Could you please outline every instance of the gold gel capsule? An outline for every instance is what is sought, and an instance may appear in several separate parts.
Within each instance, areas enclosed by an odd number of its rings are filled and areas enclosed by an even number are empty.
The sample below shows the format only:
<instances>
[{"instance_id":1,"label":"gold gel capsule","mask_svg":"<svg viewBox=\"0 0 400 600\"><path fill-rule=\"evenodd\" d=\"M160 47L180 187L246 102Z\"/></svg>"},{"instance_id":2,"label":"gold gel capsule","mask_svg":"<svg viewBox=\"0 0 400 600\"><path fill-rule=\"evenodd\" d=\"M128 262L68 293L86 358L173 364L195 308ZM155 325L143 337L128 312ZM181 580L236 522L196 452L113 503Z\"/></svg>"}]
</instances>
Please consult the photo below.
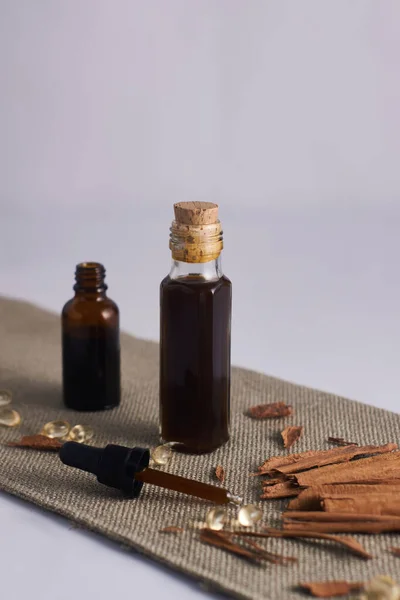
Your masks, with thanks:
<instances>
[{"instance_id":1,"label":"gold gel capsule","mask_svg":"<svg viewBox=\"0 0 400 600\"><path fill-rule=\"evenodd\" d=\"M365 594L360 595L359 600L400 600L400 587L391 577L382 575L376 577L365 586Z\"/></svg>"},{"instance_id":2,"label":"gold gel capsule","mask_svg":"<svg viewBox=\"0 0 400 600\"><path fill-rule=\"evenodd\" d=\"M0 407L0 425L10 427L14 427L20 424L21 420L20 414L16 411L12 409L7 406Z\"/></svg>"},{"instance_id":3,"label":"gold gel capsule","mask_svg":"<svg viewBox=\"0 0 400 600\"><path fill-rule=\"evenodd\" d=\"M238 516L238 520L241 525L247 527L251 526L257 522L262 518L263 514L261 510L257 506L253 504L248 504L243 506L239 509Z\"/></svg>"},{"instance_id":4,"label":"gold gel capsule","mask_svg":"<svg viewBox=\"0 0 400 600\"><path fill-rule=\"evenodd\" d=\"M71 442L72 441L79 443L86 443L93 438L94 432L92 428L88 426L80 425L82 424L77 424L70 430L68 438Z\"/></svg>"},{"instance_id":5,"label":"gold gel capsule","mask_svg":"<svg viewBox=\"0 0 400 600\"><path fill-rule=\"evenodd\" d=\"M207 527L213 530L217 531L222 530L226 521L226 512L224 508L219 507L215 507L208 511L206 518L206 523Z\"/></svg>"},{"instance_id":6,"label":"gold gel capsule","mask_svg":"<svg viewBox=\"0 0 400 600\"><path fill-rule=\"evenodd\" d=\"M151 458L155 464L160 465L165 465L172 457L173 453L171 449L168 445L161 445L151 450Z\"/></svg>"},{"instance_id":7,"label":"gold gel capsule","mask_svg":"<svg viewBox=\"0 0 400 600\"><path fill-rule=\"evenodd\" d=\"M8 390L0 390L0 406L4 406L8 404L12 401L12 393Z\"/></svg>"},{"instance_id":8,"label":"gold gel capsule","mask_svg":"<svg viewBox=\"0 0 400 600\"><path fill-rule=\"evenodd\" d=\"M68 433L70 429L70 425L68 422L60 420L56 420L47 423L42 427L41 435L51 438L55 439L56 438L62 438L69 434Z\"/></svg>"}]
</instances>

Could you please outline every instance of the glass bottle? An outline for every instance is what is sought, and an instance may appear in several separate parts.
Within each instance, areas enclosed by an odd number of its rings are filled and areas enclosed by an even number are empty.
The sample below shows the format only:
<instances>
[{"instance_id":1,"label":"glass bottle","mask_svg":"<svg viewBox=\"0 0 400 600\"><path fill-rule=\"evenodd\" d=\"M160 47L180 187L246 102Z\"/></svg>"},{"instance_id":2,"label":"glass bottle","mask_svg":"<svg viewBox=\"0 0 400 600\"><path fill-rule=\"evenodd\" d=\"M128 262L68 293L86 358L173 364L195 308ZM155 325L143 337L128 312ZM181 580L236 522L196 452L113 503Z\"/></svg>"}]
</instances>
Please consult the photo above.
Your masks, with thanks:
<instances>
[{"instance_id":1,"label":"glass bottle","mask_svg":"<svg viewBox=\"0 0 400 600\"><path fill-rule=\"evenodd\" d=\"M66 303L62 311L62 343L63 389L64 402L67 407L81 411L97 411L117 407L120 402L120 359L119 314L118 306L106 296L105 269L100 263L86 262L77 265L76 270L75 296Z\"/></svg>"},{"instance_id":2,"label":"glass bottle","mask_svg":"<svg viewBox=\"0 0 400 600\"><path fill-rule=\"evenodd\" d=\"M172 267L170 273L161 283L160 296L161 318L160 345L160 430L162 441L175 442L178 450L194 453L211 452L229 440L230 407L231 281L222 274L220 254L223 246L221 225L218 219L218 206L210 203L189 202L174 205L175 219L171 226L170 247L172 251Z\"/></svg>"}]
</instances>

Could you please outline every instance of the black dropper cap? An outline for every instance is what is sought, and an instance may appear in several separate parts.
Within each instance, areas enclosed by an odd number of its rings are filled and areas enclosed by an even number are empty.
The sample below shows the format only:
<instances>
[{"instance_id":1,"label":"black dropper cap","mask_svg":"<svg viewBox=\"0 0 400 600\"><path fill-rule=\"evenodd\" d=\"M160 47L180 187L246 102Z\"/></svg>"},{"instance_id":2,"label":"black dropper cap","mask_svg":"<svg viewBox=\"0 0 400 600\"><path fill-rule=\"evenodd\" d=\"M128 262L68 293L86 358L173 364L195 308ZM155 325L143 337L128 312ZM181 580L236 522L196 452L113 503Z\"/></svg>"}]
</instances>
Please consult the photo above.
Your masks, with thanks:
<instances>
[{"instance_id":1,"label":"black dropper cap","mask_svg":"<svg viewBox=\"0 0 400 600\"><path fill-rule=\"evenodd\" d=\"M108 445L104 448L98 448L85 445L74 442L65 442L61 448L59 455L62 462L67 465L92 473L97 476L97 480L103 484L120 490L126 494L135 497L139 496L144 483L135 480L135 474L147 468L149 464L150 457L150 453L148 449L137 447L132 448L116 445Z\"/></svg>"}]
</instances>

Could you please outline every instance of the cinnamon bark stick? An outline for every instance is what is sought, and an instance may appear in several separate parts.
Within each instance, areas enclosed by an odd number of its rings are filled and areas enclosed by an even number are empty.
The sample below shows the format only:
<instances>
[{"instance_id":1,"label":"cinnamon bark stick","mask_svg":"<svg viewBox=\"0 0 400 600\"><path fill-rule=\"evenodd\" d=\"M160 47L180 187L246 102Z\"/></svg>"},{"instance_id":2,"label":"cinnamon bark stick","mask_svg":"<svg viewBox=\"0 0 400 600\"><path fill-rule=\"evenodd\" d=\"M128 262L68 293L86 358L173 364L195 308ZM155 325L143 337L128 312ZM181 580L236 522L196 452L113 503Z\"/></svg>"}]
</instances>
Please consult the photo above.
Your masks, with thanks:
<instances>
[{"instance_id":1,"label":"cinnamon bark stick","mask_svg":"<svg viewBox=\"0 0 400 600\"><path fill-rule=\"evenodd\" d=\"M272 457L268 459L258 468L259 472L258 474L261 475L269 474L269 472L273 470L277 467L296 463L300 459L309 457L310 456L314 456L317 451L311 450L313 451L307 451L302 453L286 455L287 456L278 456Z\"/></svg>"},{"instance_id":2,"label":"cinnamon bark stick","mask_svg":"<svg viewBox=\"0 0 400 600\"><path fill-rule=\"evenodd\" d=\"M282 475L283 476L272 478L274 479L269 478L265 479L262 481L262 485L263 487L267 487L273 485L277 485L275 484L287 482L287 477Z\"/></svg>"},{"instance_id":3,"label":"cinnamon bark stick","mask_svg":"<svg viewBox=\"0 0 400 600\"><path fill-rule=\"evenodd\" d=\"M311 528L314 532L329 533L365 533L376 534L386 532L400 532L400 520L392 520L390 521L382 520L380 521L373 521L361 522L357 521L331 522L304 522L300 521L288 522L284 522L283 527L284 531L300 532L309 530Z\"/></svg>"},{"instance_id":4,"label":"cinnamon bark stick","mask_svg":"<svg viewBox=\"0 0 400 600\"><path fill-rule=\"evenodd\" d=\"M340 513L364 513L378 515L383 515L400 516L400 505L397 497L392 494L370 494L363 496L354 496L346 495L340 496L336 495L334 496L322 495L321 500L321 507L325 512L337 514Z\"/></svg>"},{"instance_id":5,"label":"cinnamon bark stick","mask_svg":"<svg viewBox=\"0 0 400 600\"><path fill-rule=\"evenodd\" d=\"M397 449L397 444L391 443L381 446L356 446L352 445L344 447L340 447L318 452L314 456L310 456L298 460L293 464L276 467L274 470L284 474L292 474L312 469L316 467L320 468L326 465L330 465L347 462L358 456L365 455L377 455L391 453Z\"/></svg>"},{"instance_id":6,"label":"cinnamon bark stick","mask_svg":"<svg viewBox=\"0 0 400 600\"><path fill-rule=\"evenodd\" d=\"M326 486L320 486L317 488L309 488L301 490L298 496L293 498L288 505L288 510L296 510L300 511L315 510L315 511L320 510L320 489Z\"/></svg>"},{"instance_id":7,"label":"cinnamon bark stick","mask_svg":"<svg viewBox=\"0 0 400 600\"><path fill-rule=\"evenodd\" d=\"M384 515L364 513L360 514L352 513L341 513L339 514L335 513L312 511L287 511L282 514L283 521L287 522L300 521L313 523L318 522L353 522L358 521L365 522L363 521L374 522L394 522L398 521L400 524L400 517L388 515Z\"/></svg>"},{"instance_id":8,"label":"cinnamon bark stick","mask_svg":"<svg viewBox=\"0 0 400 600\"><path fill-rule=\"evenodd\" d=\"M305 590L315 597L322 598L335 597L347 595L354 591L361 591L364 587L363 582L355 582L353 583L345 581L328 581L326 582L317 582L303 583L299 584L299 587Z\"/></svg>"},{"instance_id":9,"label":"cinnamon bark stick","mask_svg":"<svg viewBox=\"0 0 400 600\"><path fill-rule=\"evenodd\" d=\"M291 477L300 487L308 487L320 485L358 482L367 483L392 480L400 477L400 452L390 452L386 454L364 458L342 464L335 464L297 473Z\"/></svg>"},{"instance_id":10,"label":"cinnamon bark stick","mask_svg":"<svg viewBox=\"0 0 400 600\"><path fill-rule=\"evenodd\" d=\"M393 494L400 494L400 485L395 485L383 481L379 484L341 484L325 485L312 487L302 490L298 496L289 502L288 509L301 511L312 510L316 511L321 509L321 501L324 496L336 497L344 494L348 494L354 496L372 494L380 494L384 495L388 493Z\"/></svg>"},{"instance_id":11,"label":"cinnamon bark stick","mask_svg":"<svg viewBox=\"0 0 400 600\"><path fill-rule=\"evenodd\" d=\"M258 544L251 540L246 539L245 543L252 548L254 548L259 555L266 560L275 564L287 565L289 563L298 562L298 559L294 557L288 557L274 553L269 552L269 551L263 548Z\"/></svg>"},{"instance_id":12,"label":"cinnamon bark stick","mask_svg":"<svg viewBox=\"0 0 400 600\"><path fill-rule=\"evenodd\" d=\"M400 557L400 548L398 547L391 547L391 549L390 549L392 554L397 557Z\"/></svg>"},{"instance_id":13,"label":"cinnamon bark stick","mask_svg":"<svg viewBox=\"0 0 400 600\"><path fill-rule=\"evenodd\" d=\"M295 442L299 440L303 433L304 428L301 426L287 426L281 433L282 440L286 449L290 449Z\"/></svg>"},{"instance_id":14,"label":"cinnamon bark stick","mask_svg":"<svg viewBox=\"0 0 400 600\"><path fill-rule=\"evenodd\" d=\"M237 531L222 530L224 531L218 531L219 536L224 538L232 542L234 537L240 537L244 543L257 551L257 554L262 555L261 558L275 564L286 564L292 562L297 562L297 558L284 556L279 554L273 553L263 548L258 544L252 540L246 539L251 536L240 535L244 532L241 529L239 534Z\"/></svg>"},{"instance_id":15,"label":"cinnamon bark stick","mask_svg":"<svg viewBox=\"0 0 400 600\"><path fill-rule=\"evenodd\" d=\"M296 496L300 493L301 489L297 487L291 482L284 482L271 486L267 486L263 488L263 494L261 495L261 499L271 499L291 497Z\"/></svg>"},{"instance_id":16,"label":"cinnamon bark stick","mask_svg":"<svg viewBox=\"0 0 400 600\"><path fill-rule=\"evenodd\" d=\"M200 541L225 550L244 558L254 561L260 560L260 555L253 550L246 549L242 546L231 541L227 536L222 534L222 532L216 531L209 529L202 529L200 532Z\"/></svg>"},{"instance_id":17,"label":"cinnamon bark stick","mask_svg":"<svg viewBox=\"0 0 400 600\"><path fill-rule=\"evenodd\" d=\"M352 445L344 447L335 448L331 448L327 450L314 450L286 456L280 456L272 457L265 461L258 469L260 475L262 474L274 476L276 471L283 473L294 473L313 468L347 461L357 456L365 454L379 454L393 451L398 448L397 444L391 443L380 446L356 446Z\"/></svg>"},{"instance_id":18,"label":"cinnamon bark stick","mask_svg":"<svg viewBox=\"0 0 400 600\"><path fill-rule=\"evenodd\" d=\"M317 504L320 499L320 493L303 494L301 488L312 488L329 485L351 484L380 485L390 485L395 486L400 483L400 452L395 452L397 444L389 443L381 446L346 446L323 451L315 451L293 455L286 457L274 457L264 462L259 468L259 473L266 475L270 478L263 481L263 499L302 496L298 502L291 503L290 508L303 508L307 505L318 510Z\"/></svg>"},{"instance_id":19,"label":"cinnamon bark stick","mask_svg":"<svg viewBox=\"0 0 400 600\"><path fill-rule=\"evenodd\" d=\"M261 560L265 560L274 564L282 565L286 565L291 562L297 562L297 559L292 557L287 557L270 552L252 541L244 540L248 547L246 547L233 541L233 537L235 536L235 532L227 531L216 531L206 528L200 531L200 540L203 542L225 550L244 558L257 562Z\"/></svg>"},{"instance_id":20,"label":"cinnamon bark stick","mask_svg":"<svg viewBox=\"0 0 400 600\"><path fill-rule=\"evenodd\" d=\"M345 536L338 536L314 531L310 528L301 532L288 531L279 529L264 527L262 532L252 532L241 530L235 530L231 532L238 536L262 538L267 538L271 537L278 538L291 538L295 539L299 538L321 540L330 541L338 544L348 549L353 553L358 556L365 559L371 559L372 557L356 539Z\"/></svg>"}]
</instances>

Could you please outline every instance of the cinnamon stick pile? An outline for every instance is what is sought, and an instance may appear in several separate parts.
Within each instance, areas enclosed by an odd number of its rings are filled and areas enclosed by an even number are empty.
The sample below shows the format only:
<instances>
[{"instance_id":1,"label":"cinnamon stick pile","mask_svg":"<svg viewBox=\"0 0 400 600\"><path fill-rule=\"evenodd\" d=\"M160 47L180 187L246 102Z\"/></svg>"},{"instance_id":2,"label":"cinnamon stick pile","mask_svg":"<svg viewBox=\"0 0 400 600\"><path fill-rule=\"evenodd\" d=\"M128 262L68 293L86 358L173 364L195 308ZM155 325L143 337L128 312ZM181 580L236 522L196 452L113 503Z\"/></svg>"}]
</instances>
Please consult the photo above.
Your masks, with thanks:
<instances>
[{"instance_id":1,"label":"cinnamon stick pile","mask_svg":"<svg viewBox=\"0 0 400 600\"><path fill-rule=\"evenodd\" d=\"M265 561L284 566L298 561L295 557L290 557L270 552L252 540L242 540L243 543L239 543L233 539L238 535L240 536L243 532L229 531L217 531L205 528L200 531L199 538L202 542L224 550L254 562Z\"/></svg>"},{"instance_id":2,"label":"cinnamon stick pile","mask_svg":"<svg viewBox=\"0 0 400 600\"><path fill-rule=\"evenodd\" d=\"M400 491L400 453L396 444L389 443L381 446L361 446L351 445L320 451L312 451L280 457L274 457L264 462L258 469L258 475L265 475L262 498L271 498L296 497L289 503L288 511L283 514L283 530L302 532L310 530L323 533L350 532L377 533L391 531L400 531L400 506L397 499Z\"/></svg>"}]
</instances>

